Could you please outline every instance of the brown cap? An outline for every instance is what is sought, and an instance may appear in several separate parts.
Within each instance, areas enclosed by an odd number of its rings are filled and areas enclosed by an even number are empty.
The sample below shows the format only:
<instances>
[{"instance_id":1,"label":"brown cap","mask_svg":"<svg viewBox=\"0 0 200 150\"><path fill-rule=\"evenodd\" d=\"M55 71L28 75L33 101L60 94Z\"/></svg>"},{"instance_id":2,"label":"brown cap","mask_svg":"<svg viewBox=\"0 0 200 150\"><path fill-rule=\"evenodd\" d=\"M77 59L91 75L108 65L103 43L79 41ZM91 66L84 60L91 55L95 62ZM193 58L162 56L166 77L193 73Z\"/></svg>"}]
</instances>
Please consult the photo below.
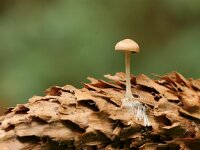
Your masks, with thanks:
<instances>
[{"instance_id":1,"label":"brown cap","mask_svg":"<svg viewBox=\"0 0 200 150\"><path fill-rule=\"evenodd\" d=\"M115 50L118 51L130 51L136 53L140 52L139 51L139 45L134 41L130 39L125 39L119 42L115 45Z\"/></svg>"}]
</instances>

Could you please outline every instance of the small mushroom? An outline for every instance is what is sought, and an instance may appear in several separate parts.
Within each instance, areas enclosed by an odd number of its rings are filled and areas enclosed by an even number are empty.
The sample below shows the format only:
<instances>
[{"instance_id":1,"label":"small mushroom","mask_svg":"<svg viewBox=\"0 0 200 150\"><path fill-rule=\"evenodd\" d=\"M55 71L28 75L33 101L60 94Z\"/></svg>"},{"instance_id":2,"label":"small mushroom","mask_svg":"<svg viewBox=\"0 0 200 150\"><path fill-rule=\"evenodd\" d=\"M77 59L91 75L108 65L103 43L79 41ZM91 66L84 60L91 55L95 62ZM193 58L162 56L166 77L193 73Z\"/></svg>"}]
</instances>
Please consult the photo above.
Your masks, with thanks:
<instances>
[{"instance_id":1,"label":"small mushroom","mask_svg":"<svg viewBox=\"0 0 200 150\"><path fill-rule=\"evenodd\" d=\"M134 41L130 39L125 39L119 42L115 45L115 49L116 51L120 51L125 52L125 60L126 76L126 96L129 98L133 98L131 90L130 74L130 62L131 52L136 53L140 52L139 51L139 45Z\"/></svg>"},{"instance_id":2,"label":"small mushroom","mask_svg":"<svg viewBox=\"0 0 200 150\"><path fill-rule=\"evenodd\" d=\"M115 50L117 51L121 51L125 52L125 58L126 82L126 92L125 97L126 98L122 99L122 107L124 107L128 109L130 111L136 113L136 116L138 120L144 120L144 126L150 126L150 124L147 117L146 112L146 108L143 104L138 101L135 100L132 94L131 87L130 70L130 62L131 52L136 53L140 52L139 51L139 45L134 41L130 39L125 39L119 42L115 45Z\"/></svg>"}]
</instances>

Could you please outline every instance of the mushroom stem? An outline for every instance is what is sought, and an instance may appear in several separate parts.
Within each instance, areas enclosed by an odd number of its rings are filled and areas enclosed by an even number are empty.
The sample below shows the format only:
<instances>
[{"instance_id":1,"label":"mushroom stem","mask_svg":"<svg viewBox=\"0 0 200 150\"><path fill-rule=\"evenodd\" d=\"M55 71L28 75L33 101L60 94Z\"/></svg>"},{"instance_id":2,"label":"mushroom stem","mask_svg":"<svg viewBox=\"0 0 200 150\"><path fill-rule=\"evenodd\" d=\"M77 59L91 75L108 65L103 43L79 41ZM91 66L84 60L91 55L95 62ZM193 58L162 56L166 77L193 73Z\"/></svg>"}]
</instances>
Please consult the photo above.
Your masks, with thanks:
<instances>
[{"instance_id":1,"label":"mushroom stem","mask_svg":"<svg viewBox=\"0 0 200 150\"><path fill-rule=\"evenodd\" d=\"M126 97L129 98L133 98L131 89L131 85L130 72L130 58L131 52L130 51L126 51L125 54L125 64L126 68L125 66L126 70Z\"/></svg>"}]
</instances>

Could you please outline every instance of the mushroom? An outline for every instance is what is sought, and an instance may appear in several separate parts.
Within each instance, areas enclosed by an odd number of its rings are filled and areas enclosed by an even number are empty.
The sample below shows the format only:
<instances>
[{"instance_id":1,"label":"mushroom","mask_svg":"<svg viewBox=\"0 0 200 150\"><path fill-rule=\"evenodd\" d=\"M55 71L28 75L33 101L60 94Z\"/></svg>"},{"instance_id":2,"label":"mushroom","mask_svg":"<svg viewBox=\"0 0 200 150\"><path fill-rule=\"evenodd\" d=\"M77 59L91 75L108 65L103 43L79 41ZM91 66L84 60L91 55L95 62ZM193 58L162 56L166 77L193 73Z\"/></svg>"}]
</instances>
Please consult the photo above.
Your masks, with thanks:
<instances>
[{"instance_id":1,"label":"mushroom","mask_svg":"<svg viewBox=\"0 0 200 150\"><path fill-rule=\"evenodd\" d=\"M121 51L125 52L125 58L126 82L126 92L125 97L126 98L122 99L122 107L124 107L128 109L128 110L132 112L136 112L136 116L138 120L144 120L144 125L146 126L150 126L150 124L147 117L146 112L146 108L143 104L138 101L135 100L132 94L131 87L130 70L130 62L131 52L136 53L137 53L141 50L139 50L139 45L134 41L130 39L125 39L119 42L115 45L115 50L117 51Z\"/></svg>"},{"instance_id":2,"label":"mushroom","mask_svg":"<svg viewBox=\"0 0 200 150\"><path fill-rule=\"evenodd\" d=\"M139 45L134 41L130 39L125 39L119 42L115 45L115 50L117 51L121 51L125 52L125 60L126 76L126 94L127 98L133 98L131 90L130 74L130 62L131 52L138 53L139 51Z\"/></svg>"}]
</instances>

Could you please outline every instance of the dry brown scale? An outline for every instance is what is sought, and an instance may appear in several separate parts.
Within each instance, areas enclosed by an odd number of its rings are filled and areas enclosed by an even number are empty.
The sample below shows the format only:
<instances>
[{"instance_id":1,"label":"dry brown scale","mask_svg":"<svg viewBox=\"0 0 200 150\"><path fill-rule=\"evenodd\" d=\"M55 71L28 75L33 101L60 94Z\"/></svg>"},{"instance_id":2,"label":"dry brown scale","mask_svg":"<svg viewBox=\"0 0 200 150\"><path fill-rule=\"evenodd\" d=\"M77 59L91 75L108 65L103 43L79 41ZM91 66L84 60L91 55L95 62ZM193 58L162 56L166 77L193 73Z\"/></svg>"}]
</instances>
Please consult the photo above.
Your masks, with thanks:
<instances>
[{"instance_id":1,"label":"dry brown scale","mask_svg":"<svg viewBox=\"0 0 200 150\"><path fill-rule=\"evenodd\" d=\"M78 89L70 85L62 86L64 87L55 86L46 90L46 96L34 96L25 104L18 104L16 107L7 109L4 115L0 117L0 150L25 150L29 149L33 150L46 149L104 149L108 150L117 149L163 150L167 149L180 150L199 149L200 145L200 80L186 79L178 73L174 72L165 76L157 76L157 80L151 79L144 74L131 78L131 84L133 97L146 106L147 110L147 115L150 121L151 127L145 127L142 121L137 120L134 114L130 113L127 109L121 107L121 101L124 97L125 91L125 73L117 73L113 76L109 75L104 76L111 81L98 80L93 78L88 78L92 83L85 83L83 89Z\"/></svg>"}]
</instances>

